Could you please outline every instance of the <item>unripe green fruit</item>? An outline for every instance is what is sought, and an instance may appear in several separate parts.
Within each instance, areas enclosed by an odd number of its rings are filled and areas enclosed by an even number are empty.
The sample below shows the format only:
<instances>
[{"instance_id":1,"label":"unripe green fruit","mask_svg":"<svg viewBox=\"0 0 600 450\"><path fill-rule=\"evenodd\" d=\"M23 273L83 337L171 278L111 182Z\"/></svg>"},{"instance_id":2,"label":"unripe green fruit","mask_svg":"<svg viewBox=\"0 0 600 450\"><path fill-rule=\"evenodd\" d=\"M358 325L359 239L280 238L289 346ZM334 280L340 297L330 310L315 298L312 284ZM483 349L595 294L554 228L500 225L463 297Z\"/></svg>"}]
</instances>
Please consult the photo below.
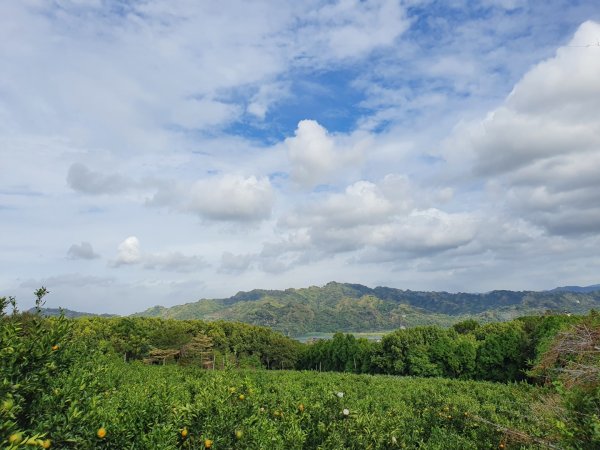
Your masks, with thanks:
<instances>
[{"instance_id":1,"label":"unripe green fruit","mask_svg":"<svg viewBox=\"0 0 600 450\"><path fill-rule=\"evenodd\" d=\"M6 399L2 404L2 406L3 410L8 411L12 410L12 409L14 406L14 401L11 399Z\"/></svg>"},{"instance_id":2,"label":"unripe green fruit","mask_svg":"<svg viewBox=\"0 0 600 450\"><path fill-rule=\"evenodd\" d=\"M14 444L20 444L23 438L22 433L18 432L20 433L14 433L10 435L9 439L9 443Z\"/></svg>"}]
</instances>

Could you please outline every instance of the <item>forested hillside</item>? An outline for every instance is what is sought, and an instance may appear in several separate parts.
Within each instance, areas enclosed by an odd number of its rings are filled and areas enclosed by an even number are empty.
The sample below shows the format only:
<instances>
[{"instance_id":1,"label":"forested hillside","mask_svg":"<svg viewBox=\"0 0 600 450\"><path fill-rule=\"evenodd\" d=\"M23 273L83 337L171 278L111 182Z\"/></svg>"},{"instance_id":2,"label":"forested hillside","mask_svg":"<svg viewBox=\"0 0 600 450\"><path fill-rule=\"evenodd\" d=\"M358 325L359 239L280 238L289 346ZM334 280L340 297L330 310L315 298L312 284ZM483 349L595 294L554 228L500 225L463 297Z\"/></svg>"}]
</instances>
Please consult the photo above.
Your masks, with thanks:
<instances>
[{"instance_id":1,"label":"forested hillside","mask_svg":"<svg viewBox=\"0 0 600 450\"><path fill-rule=\"evenodd\" d=\"M311 332L362 331L375 331L434 324L448 326L468 318L473 318L485 322L508 320L523 315L555 311L573 313L584 313L600 306L600 291L580 293L553 291L540 292L499 290L481 294L413 291L382 287L371 288L358 284L347 284L332 282L322 287L280 290L255 290L239 293L226 299L205 299L169 308L157 306L140 313L135 316L184 319L220 320L237 321L266 326L293 336Z\"/></svg>"}]
</instances>

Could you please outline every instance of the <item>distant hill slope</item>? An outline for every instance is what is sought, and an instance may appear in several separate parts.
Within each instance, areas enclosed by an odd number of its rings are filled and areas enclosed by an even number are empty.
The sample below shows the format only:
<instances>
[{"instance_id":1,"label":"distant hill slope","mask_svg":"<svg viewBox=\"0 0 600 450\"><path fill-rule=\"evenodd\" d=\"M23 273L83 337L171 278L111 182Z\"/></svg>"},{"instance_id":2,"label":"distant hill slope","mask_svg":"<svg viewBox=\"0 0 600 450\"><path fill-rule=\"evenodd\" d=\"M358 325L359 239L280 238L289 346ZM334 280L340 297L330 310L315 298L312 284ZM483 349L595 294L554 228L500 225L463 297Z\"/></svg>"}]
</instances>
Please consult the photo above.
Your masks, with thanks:
<instances>
[{"instance_id":1,"label":"distant hill slope","mask_svg":"<svg viewBox=\"0 0 600 450\"><path fill-rule=\"evenodd\" d=\"M565 286L554 288L549 292L564 292L585 293L589 293L597 291L600 291L600 284L594 284L596 285L584 286Z\"/></svg>"},{"instance_id":2,"label":"distant hill slope","mask_svg":"<svg viewBox=\"0 0 600 450\"><path fill-rule=\"evenodd\" d=\"M117 315L111 314L98 314L82 312L75 311L67 309L62 309L64 313L65 317L69 318L90 317L98 316L99 317L117 317ZM41 314L46 317L56 317L60 316L61 312L60 308L41 308ZM32 313L36 308L32 308L27 311Z\"/></svg>"},{"instance_id":3,"label":"distant hill slope","mask_svg":"<svg viewBox=\"0 0 600 450\"><path fill-rule=\"evenodd\" d=\"M238 321L265 326L296 336L311 332L362 331L386 330L428 324L448 325L470 317L483 321L508 320L521 315L539 313L549 310L577 313L582 313L600 307L600 292L582 293L561 292L495 291L483 294L411 291L384 287L370 288L362 285L331 282L322 287L280 290L255 290L248 292L240 292L232 297L223 299L205 299L168 308L156 306L133 316L170 318Z\"/></svg>"}]
</instances>

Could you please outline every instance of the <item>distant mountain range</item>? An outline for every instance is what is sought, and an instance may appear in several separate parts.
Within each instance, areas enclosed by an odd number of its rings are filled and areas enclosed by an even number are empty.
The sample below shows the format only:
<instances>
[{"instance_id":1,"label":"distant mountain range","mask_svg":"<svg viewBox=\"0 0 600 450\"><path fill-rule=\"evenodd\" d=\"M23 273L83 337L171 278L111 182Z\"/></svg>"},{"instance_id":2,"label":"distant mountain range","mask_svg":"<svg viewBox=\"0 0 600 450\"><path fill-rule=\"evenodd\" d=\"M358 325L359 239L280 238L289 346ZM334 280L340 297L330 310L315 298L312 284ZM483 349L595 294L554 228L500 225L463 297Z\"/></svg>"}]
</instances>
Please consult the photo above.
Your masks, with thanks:
<instances>
[{"instance_id":1,"label":"distant mountain range","mask_svg":"<svg viewBox=\"0 0 600 450\"><path fill-rule=\"evenodd\" d=\"M203 299L196 302L170 307L156 306L134 315L145 317L237 321L266 326L296 337L311 332L360 331L381 331L426 324L450 325L467 318L474 318L483 322L509 320L518 316L553 311L573 313L585 313L594 308L600 308L600 285L584 287L564 287L542 292L501 290L478 294L468 293L429 292L403 290L385 287L370 288L359 284L352 284L331 282L322 287L280 290L254 290L247 292L240 292L231 297L222 299Z\"/></svg>"},{"instance_id":2,"label":"distant mountain range","mask_svg":"<svg viewBox=\"0 0 600 450\"><path fill-rule=\"evenodd\" d=\"M600 290L600 284L594 284L596 285L584 286L585 287L577 286L566 286L554 288L549 292L567 292L584 293L588 293Z\"/></svg>"},{"instance_id":3,"label":"distant mountain range","mask_svg":"<svg viewBox=\"0 0 600 450\"><path fill-rule=\"evenodd\" d=\"M69 318L92 317L118 317L117 315L111 314L98 314L82 312L75 311L67 309L55 308L42 308L41 311L42 315L46 317L57 317L63 312L65 317ZM27 311L30 312L34 312L36 308L32 308Z\"/></svg>"},{"instance_id":4,"label":"distant mountain range","mask_svg":"<svg viewBox=\"0 0 600 450\"><path fill-rule=\"evenodd\" d=\"M353 332L374 332L421 325L434 324L448 326L465 319L472 318L484 322L509 320L522 315L543 313L547 311L574 313L585 313L592 309L600 309L600 284L588 286L565 286L546 291L518 291L498 290L485 293L459 293L414 291L383 287L370 288L359 284L330 282L326 286L280 290L265 290L257 289L221 299L205 299L171 307L156 306L132 315L140 317L237 321L266 326L293 336L299 336L310 333ZM111 314L96 314L62 309L67 318L91 317L118 317ZM61 310L57 308L42 308L42 314L46 316L58 316Z\"/></svg>"}]
</instances>

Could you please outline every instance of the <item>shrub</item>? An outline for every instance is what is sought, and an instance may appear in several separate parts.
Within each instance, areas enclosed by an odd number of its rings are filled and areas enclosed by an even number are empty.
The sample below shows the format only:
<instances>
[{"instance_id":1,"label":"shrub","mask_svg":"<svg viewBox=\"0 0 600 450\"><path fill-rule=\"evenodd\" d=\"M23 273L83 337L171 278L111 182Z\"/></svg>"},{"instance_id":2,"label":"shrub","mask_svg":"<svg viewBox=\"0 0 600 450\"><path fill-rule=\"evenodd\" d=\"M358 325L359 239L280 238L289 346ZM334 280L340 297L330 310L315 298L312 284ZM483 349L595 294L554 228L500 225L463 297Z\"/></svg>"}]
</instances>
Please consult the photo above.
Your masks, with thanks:
<instances>
[{"instance_id":1,"label":"shrub","mask_svg":"<svg viewBox=\"0 0 600 450\"><path fill-rule=\"evenodd\" d=\"M36 300L34 313L18 313L14 297L0 297L0 405L0 439L14 448L31 443L44 443L40 439L44 434L35 434L30 431L36 426L33 411L48 388L52 379L58 377L69 367L74 354L68 347L70 330L70 322L62 316L51 320L40 317L44 296L50 293L43 287L35 291ZM6 309L11 304L13 308L12 314L7 314Z\"/></svg>"}]
</instances>

